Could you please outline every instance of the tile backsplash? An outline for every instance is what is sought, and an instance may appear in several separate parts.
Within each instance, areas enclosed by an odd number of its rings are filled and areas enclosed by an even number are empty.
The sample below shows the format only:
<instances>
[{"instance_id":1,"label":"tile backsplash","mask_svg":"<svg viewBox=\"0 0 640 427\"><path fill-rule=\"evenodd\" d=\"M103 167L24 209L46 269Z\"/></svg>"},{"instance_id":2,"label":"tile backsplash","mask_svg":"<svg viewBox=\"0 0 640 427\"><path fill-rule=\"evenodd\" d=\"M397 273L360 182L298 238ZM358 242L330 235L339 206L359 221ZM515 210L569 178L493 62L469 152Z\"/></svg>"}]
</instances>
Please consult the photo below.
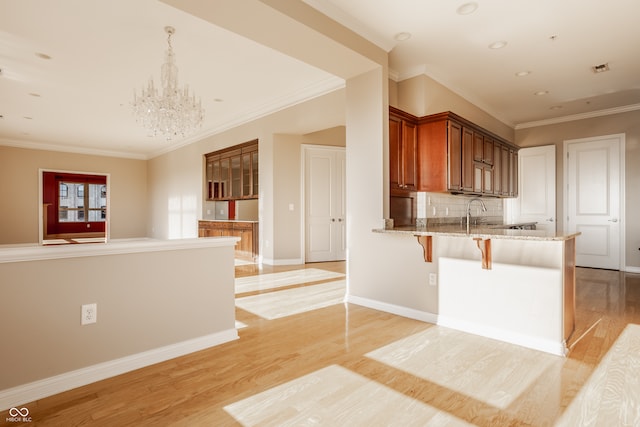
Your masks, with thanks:
<instances>
[{"instance_id":1,"label":"tile backsplash","mask_svg":"<svg viewBox=\"0 0 640 427\"><path fill-rule=\"evenodd\" d=\"M453 195L442 193L435 193L417 192L417 216L418 222L425 223L432 222L455 223L459 223L462 217L466 219L467 209L467 204L474 196ZM482 197L481 199L487 208L487 212L483 212L480 202L473 202L471 206L471 216L474 218L481 218L486 221L502 223L504 212L503 199Z\"/></svg>"}]
</instances>

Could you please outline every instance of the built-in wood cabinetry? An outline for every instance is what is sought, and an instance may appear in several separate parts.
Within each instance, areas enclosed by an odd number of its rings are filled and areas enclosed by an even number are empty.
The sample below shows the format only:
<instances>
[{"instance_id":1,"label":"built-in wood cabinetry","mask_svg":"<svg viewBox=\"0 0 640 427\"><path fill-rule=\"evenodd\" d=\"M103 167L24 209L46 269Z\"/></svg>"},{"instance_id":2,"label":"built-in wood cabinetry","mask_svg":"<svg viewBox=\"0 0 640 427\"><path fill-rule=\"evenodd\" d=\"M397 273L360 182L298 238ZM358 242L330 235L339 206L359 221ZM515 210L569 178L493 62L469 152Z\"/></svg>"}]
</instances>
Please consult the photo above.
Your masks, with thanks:
<instances>
[{"instance_id":1,"label":"built-in wood cabinetry","mask_svg":"<svg viewBox=\"0 0 640 427\"><path fill-rule=\"evenodd\" d=\"M505 140L453 113L447 112L414 119L417 126L417 180L414 191L439 192L448 192L458 194L485 195L499 197L517 197L517 147ZM395 115L397 110L393 109Z\"/></svg>"},{"instance_id":2,"label":"built-in wood cabinetry","mask_svg":"<svg viewBox=\"0 0 640 427\"><path fill-rule=\"evenodd\" d=\"M198 237L210 237L231 236L240 237L240 241L235 245L235 254L236 258L254 261L257 259L259 253L258 236L258 222L248 221L212 221L202 220L198 222Z\"/></svg>"},{"instance_id":3,"label":"built-in wood cabinetry","mask_svg":"<svg viewBox=\"0 0 640 427\"><path fill-rule=\"evenodd\" d=\"M417 157L417 126L415 117L400 110L391 108L389 116L389 142L390 174L390 191L402 194L406 192L416 191L417 170L418 166Z\"/></svg>"},{"instance_id":4,"label":"built-in wood cabinetry","mask_svg":"<svg viewBox=\"0 0 640 427\"><path fill-rule=\"evenodd\" d=\"M258 198L258 140L210 153L205 155L206 163L206 200L230 200Z\"/></svg>"}]
</instances>

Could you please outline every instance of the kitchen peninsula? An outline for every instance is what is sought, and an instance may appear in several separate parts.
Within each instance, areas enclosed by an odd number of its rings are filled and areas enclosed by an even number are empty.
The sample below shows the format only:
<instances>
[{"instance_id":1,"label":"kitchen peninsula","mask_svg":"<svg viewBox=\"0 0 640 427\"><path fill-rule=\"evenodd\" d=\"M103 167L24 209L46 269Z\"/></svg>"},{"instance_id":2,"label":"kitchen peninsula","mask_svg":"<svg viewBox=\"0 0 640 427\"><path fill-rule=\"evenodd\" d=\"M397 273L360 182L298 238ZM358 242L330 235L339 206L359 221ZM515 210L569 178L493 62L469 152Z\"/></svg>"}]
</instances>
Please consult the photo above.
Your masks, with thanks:
<instances>
[{"instance_id":1,"label":"kitchen peninsula","mask_svg":"<svg viewBox=\"0 0 640 427\"><path fill-rule=\"evenodd\" d=\"M558 355L567 355L567 343L575 328L575 238L579 233L569 234L532 230L524 230L487 226L471 227L469 231L459 225L438 225L408 226L374 229L375 233L389 233L407 237L407 244L421 244L424 250L424 261L433 263L439 277L437 324L444 326L512 343Z\"/></svg>"}]
</instances>

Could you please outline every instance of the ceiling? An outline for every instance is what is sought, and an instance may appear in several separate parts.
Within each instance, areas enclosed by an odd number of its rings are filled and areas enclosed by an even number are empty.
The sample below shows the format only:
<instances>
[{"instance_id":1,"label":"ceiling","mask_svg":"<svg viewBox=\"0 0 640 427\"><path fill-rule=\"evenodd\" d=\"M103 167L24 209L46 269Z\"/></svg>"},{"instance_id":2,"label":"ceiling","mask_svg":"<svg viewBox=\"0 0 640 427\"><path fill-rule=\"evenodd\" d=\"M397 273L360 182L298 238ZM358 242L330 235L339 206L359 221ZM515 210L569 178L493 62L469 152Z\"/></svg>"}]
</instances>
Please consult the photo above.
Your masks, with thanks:
<instances>
[{"instance_id":1,"label":"ceiling","mask_svg":"<svg viewBox=\"0 0 640 427\"><path fill-rule=\"evenodd\" d=\"M0 0L0 144L96 153L145 159L344 86L342 79L156 0ZM391 77L399 81L424 73L507 124L519 128L561 117L640 109L640 3L636 0L476 0L477 9L468 15L456 13L466 0L303 0L307 3L388 51ZM140 90L152 77L157 85L166 48L165 25L177 28L172 40L181 82L202 99L206 119L201 129L184 140L168 142L151 136L132 117L130 104L135 90ZM312 132L317 122L293 123L282 132ZM590 67L608 63L609 71L595 74ZM488 48L495 41L507 42L501 50ZM398 33L409 33L411 37L404 41L395 40ZM515 76L520 71L530 72L524 77Z\"/></svg>"},{"instance_id":2,"label":"ceiling","mask_svg":"<svg viewBox=\"0 0 640 427\"><path fill-rule=\"evenodd\" d=\"M539 121L617 108L623 110L640 108L640 2L635 0L388 0L305 0L326 14L390 50L389 67L399 81L424 73L512 127L522 127ZM458 14L458 7L474 3L477 9L469 14ZM592 67L608 63L610 71L594 74ZM395 36L406 32L412 36L407 41L396 41ZM499 41L507 42L503 48L491 50L490 45ZM518 78L518 72L530 72Z\"/></svg>"}]
</instances>

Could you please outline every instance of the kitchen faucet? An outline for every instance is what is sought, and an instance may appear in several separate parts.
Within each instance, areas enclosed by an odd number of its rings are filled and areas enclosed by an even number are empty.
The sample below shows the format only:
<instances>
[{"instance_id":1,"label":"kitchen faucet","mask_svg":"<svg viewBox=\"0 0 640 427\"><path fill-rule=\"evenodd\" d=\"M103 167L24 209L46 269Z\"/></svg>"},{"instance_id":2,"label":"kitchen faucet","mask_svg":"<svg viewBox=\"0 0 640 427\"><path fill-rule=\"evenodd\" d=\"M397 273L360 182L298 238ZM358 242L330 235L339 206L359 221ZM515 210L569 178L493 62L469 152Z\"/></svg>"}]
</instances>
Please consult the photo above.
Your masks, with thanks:
<instances>
[{"instance_id":1,"label":"kitchen faucet","mask_svg":"<svg viewBox=\"0 0 640 427\"><path fill-rule=\"evenodd\" d=\"M484 203L480 198L476 197L470 200L467 204L466 225L466 231L468 235L470 232L471 204L471 203L475 201L479 201L481 205L483 213L484 212L488 211Z\"/></svg>"}]
</instances>

